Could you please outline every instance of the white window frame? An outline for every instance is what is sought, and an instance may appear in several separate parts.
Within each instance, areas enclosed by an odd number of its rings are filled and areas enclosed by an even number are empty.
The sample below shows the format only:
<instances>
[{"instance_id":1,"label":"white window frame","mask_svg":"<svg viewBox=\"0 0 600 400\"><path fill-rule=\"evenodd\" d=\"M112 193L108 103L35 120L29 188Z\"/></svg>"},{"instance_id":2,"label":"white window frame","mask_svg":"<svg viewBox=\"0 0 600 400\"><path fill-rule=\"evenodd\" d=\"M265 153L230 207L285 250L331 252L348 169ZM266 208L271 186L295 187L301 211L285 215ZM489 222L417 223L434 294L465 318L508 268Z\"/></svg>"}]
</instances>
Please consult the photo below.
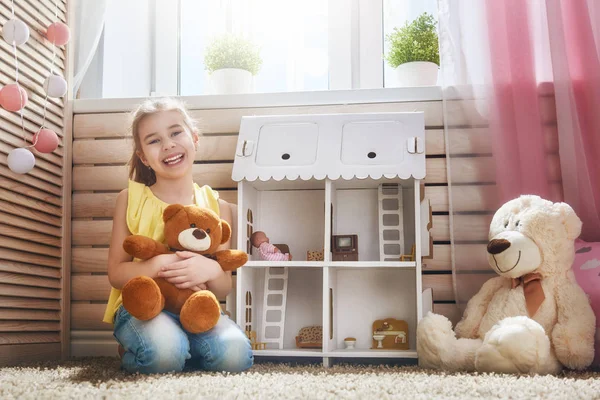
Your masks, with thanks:
<instances>
[{"instance_id":1,"label":"white window frame","mask_svg":"<svg viewBox=\"0 0 600 400\"><path fill-rule=\"evenodd\" d=\"M383 0L327 0L329 9L329 47L329 90L366 89L384 88L383 41ZM153 26L155 27L152 38L153 46L151 96L167 95L180 95L180 60L180 0L152 0L154 4Z\"/></svg>"},{"instance_id":2,"label":"white window frame","mask_svg":"<svg viewBox=\"0 0 600 400\"><path fill-rule=\"evenodd\" d=\"M152 0L154 3L154 12L151 16L154 28L152 35L153 54L152 52L151 96L174 95L179 95L180 91L180 70L179 66L180 50L180 19L179 21L180 0ZM174 42L178 45L173 46Z\"/></svg>"}]
</instances>

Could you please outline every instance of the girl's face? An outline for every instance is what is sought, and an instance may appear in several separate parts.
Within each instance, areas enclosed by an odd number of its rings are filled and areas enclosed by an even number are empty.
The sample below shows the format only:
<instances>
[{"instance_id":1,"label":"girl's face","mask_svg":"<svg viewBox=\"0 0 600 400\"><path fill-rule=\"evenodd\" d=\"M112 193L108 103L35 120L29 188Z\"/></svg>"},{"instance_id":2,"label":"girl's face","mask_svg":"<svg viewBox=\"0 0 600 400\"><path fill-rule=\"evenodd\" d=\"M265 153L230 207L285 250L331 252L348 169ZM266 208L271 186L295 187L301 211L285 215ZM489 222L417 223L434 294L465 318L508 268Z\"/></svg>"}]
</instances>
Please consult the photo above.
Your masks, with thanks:
<instances>
[{"instance_id":1,"label":"girl's face","mask_svg":"<svg viewBox=\"0 0 600 400\"><path fill-rule=\"evenodd\" d=\"M138 127L141 148L138 154L144 164L152 168L155 172L157 177L178 178L188 173L194 162L198 137L197 132L191 132L184 122L182 115L176 110L158 112L147 116L140 121Z\"/></svg>"}]
</instances>

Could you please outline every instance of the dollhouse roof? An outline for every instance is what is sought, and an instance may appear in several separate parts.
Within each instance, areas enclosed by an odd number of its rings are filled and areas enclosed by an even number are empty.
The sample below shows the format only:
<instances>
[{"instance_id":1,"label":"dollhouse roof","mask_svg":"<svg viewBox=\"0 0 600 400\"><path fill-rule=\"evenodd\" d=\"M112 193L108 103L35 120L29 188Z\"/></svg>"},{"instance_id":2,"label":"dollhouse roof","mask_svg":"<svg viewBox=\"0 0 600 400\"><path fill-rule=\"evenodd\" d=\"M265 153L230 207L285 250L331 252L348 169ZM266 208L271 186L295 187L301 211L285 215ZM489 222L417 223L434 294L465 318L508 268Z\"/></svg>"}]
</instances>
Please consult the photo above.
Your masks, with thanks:
<instances>
[{"instance_id":1,"label":"dollhouse roof","mask_svg":"<svg viewBox=\"0 0 600 400\"><path fill-rule=\"evenodd\" d=\"M251 116L242 118L233 169L232 177L234 181L277 180L315 179L348 180L355 178L407 178L423 179L425 175L425 143L424 116L422 112L399 112L395 113L376 113Z\"/></svg>"}]
</instances>

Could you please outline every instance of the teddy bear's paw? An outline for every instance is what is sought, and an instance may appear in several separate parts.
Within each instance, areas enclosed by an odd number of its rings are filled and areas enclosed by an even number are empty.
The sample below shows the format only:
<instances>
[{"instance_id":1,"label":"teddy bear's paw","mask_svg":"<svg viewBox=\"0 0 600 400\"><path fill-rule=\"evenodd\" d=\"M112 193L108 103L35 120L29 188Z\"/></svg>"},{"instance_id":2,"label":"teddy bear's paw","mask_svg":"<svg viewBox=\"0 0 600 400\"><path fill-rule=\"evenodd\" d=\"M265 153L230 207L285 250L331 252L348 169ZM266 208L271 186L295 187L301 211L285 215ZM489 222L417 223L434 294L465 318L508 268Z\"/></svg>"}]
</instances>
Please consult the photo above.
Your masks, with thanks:
<instances>
[{"instance_id":1,"label":"teddy bear's paw","mask_svg":"<svg viewBox=\"0 0 600 400\"><path fill-rule=\"evenodd\" d=\"M541 325L528 317L521 316L517 317L506 318L495 325L488 331L482 345L475 354L475 367L477 371L485 372L540 374L556 373L560 370L560 366L552 354L550 341Z\"/></svg>"},{"instance_id":2,"label":"teddy bear's paw","mask_svg":"<svg viewBox=\"0 0 600 400\"><path fill-rule=\"evenodd\" d=\"M456 340L451 323L446 317L429 312L419 323L417 329L417 350L420 367L438 369L445 368L444 358L446 352L451 351L453 344Z\"/></svg>"},{"instance_id":3,"label":"teddy bear's paw","mask_svg":"<svg viewBox=\"0 0 600 400\"><path fill-rule=\"evenodd\" d=\"M126 252L136 258L145 260L150 258L157 254L155 250L156 246L153 239L139 235L132 235L127 237L126 237L123 243L123 247Z\"/></svg>"},{"instance_id":4,"label":"teddy bear's paw","mask_svg":"<svg viewBox=\"0 0 600 400\"><path fill-rule=\"evenodd\" d=\"M181 310L180 316L180 320L185 330L190 333L200 333L208 331L216 325L220 317L221 312L220 303L212 292L207 290L203 290L194 293L187 299Z\"/></svg>"},{"instance_id":5,"label":"teddy bear's paw","mask_svg":"<svg viewBox=\"0 0 600 400\"><path fill-rule=\"evenodd\" d=\"M153 279L146 276L142 276L130 279L122 289L123 306L132 316L140 320L148 320L153 318L159 314L164 307L165 299L156 283Z\"/></svg>"},{"instance_id":6,"label":"teddy bear's paw","mask_svg":"<svg viewBox=\"0 0 600 400\"><path fill-rule=\"evenodd\" d=\"M557 357L563 365L570 369L584 369L590 365L594 358L594 351L593 338L586 338L578 337L573 328L570 332L564 324L555 326L552 333L552 340Z\"/></svg>"},{"instance_id":7,"label":"teddy bear's paw","mask_svg":"<svg viewBox=\"0 0 600 400\"><path fill-rule=\"evenodd\" d=\"M223 271L232 271L244 265L248 260L248 256L245 252L238 250L234 250L228 249L219 251L214 254Z\"/></svg>"},{"instance_id":8,"label":"teddy bear's paw","mask_svg":"<svg viewBox=\"0 0 600 400\"><path fill-rule=\"evenodd\" d=\"M127 237L126 237L123 243L123 247L126 252L131 255L138 258L141 254L144 247L143 242L138 235L132 235Z\"/></svg>"}]
</instances>

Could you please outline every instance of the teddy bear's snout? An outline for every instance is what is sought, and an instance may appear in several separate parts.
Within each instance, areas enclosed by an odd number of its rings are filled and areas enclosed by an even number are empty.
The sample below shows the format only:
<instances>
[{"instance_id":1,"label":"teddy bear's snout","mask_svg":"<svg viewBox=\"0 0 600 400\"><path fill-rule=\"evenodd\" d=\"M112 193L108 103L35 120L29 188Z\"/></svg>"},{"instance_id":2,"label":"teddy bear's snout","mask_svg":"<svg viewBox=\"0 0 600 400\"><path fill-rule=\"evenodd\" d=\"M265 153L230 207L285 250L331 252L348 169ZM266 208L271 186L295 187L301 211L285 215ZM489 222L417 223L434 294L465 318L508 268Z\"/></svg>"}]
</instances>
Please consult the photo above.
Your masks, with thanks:
<instances>
[{"instance_id":1,"label":"teddy bear's snout","mask_svg":"<svg viewBox=\"0 0 600 400\"><path fill-rule=\"evenodd\" d=\"M493 239L488 243L487 248L488 253L492 254L493 255L501 253L507 249L511 246L511 242L505 239Z\"/></svg>"},{"instance_id":2,"label":"teddy bear's snout","mask_svg":"<svg viewBox=\"0 0 600 400\"><path fill-rule=\"evenodd\" d=\"M207 236L204 230L198 229L196 229L193 231L193 235L196 239L201 240L205 238Z\"/></svg>"}]
</instances>

